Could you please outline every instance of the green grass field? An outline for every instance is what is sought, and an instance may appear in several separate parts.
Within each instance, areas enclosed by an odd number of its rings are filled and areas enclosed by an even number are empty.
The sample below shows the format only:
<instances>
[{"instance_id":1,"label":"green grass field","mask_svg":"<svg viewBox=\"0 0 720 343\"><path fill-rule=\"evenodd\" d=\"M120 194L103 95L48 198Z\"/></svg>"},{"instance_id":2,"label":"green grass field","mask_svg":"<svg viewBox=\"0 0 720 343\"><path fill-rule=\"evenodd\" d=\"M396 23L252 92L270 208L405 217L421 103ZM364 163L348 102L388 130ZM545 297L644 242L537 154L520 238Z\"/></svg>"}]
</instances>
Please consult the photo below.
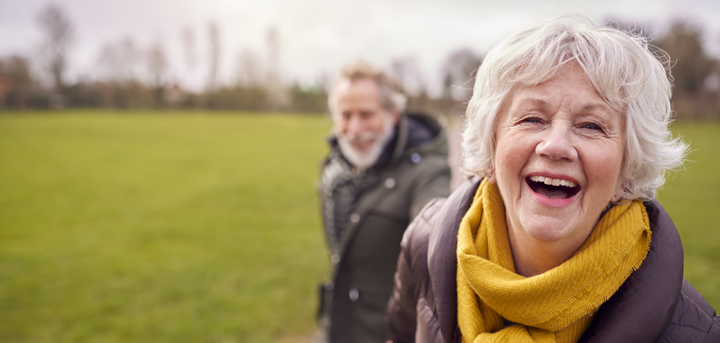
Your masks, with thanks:
<instances>
[{"instance_id":1,"label":"green grass field","mask_svg":"<svg viewBox=\"0 0 720 343\"><path fill-rule=\"evenodd\" d=\"M315 187L319 163L326 150L323 138L332 124L327 117L260 114L123 112L78 111L0 115L0 342L267 342L290 341L309 336L315 329L316 285L328 272ZM671 181L659 197L679 227L685 245L686 276L716 308L720 308L720 196L719 123L676 125L695 150L687 169Z\"/></svg>"},{"instance_id":2,"label":"green grass field","mask_svg":"<svg viewBox=\"0 0 720 343\"><path fill-rule=\"evenodd\" d=\"M322 139L330 127L329 119L319 116L235 115L117 113L81 114L40 114L0 117L0 342L271 342L287 336L304 335L314 330L316 284L325 278L327 267L314 186L325 147Z\"/></svg>"},{"instance_id":3,"label":"green grass field","mask_svg":"<svg viewBox=\"0 0 720 343\"><path fill-rule=\"evenodd\" d=\"M683 241L685 256L685 278L697 288L718 312L720 308L720 122L709 122L707 123L679 123L674 126L674 131L690 144L692 151L688 158L684 171L679 172L667 182L664 188L659 193L658 198L673 219Z\"/></svg>"}]
</instances>

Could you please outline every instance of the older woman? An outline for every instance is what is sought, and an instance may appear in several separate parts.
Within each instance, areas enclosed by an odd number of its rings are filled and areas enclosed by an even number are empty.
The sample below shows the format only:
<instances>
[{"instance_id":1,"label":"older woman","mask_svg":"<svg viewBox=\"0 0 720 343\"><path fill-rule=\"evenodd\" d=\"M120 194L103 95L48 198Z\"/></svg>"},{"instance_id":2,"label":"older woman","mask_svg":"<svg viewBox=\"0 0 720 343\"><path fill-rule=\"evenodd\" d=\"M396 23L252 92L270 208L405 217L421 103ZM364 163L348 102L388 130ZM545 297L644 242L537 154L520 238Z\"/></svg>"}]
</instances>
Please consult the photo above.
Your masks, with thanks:
<instances>
[{"instance_id":1,"label":"older woman","mask_svg":"<svg viewBox=\"0 0 720 343\"><path fill-rule=\"evenodd\" d=\"M464 170L473 177L446 199L435 200L426 206L405 233L387 319L393 342L720 342L720 318L702 296L683 278L683 254L680 239L671 219L654 197L657 188L663 184L665 171L681 166L687 146L670 136L671 86L664 67L643 39L614 29L596 27L587 18L568 15L510 37L489 53L477 74L476 85L467 112L463 138Z\"/></svg>"}]
</instances>

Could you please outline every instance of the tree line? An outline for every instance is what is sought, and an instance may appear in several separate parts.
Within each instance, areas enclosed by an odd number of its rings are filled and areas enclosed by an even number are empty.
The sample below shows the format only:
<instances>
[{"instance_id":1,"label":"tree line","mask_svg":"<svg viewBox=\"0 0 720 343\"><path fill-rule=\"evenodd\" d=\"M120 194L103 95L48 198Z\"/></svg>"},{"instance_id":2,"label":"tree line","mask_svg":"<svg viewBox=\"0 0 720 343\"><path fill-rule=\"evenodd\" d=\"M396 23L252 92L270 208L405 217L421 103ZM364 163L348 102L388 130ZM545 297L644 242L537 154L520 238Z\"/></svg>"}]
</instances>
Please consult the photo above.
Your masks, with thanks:
<instances>
[{"instance_id":1,"label":"tree line","mask_svg":"<svg viewBox=\"0 0 720 343\"><path fill-rule=\"evenodd\" d=\"M68 82L68 57L76 35L73 24L60 6L48 5L37 15L37 24L44 40L38 53L33 58L19 55L0 57L0 108L27 109L47 109L68 107L134 109L210 109L264 111L325 112L329 79L320 77L315 83L303 84L282 79L279 63L280 47L278 30L272 26L266 31L264 52L245 50L236 56L237 69L232 79L223 81L219 77L219 63L222 50L219 27L213 22L209 23L206 33L206 63L198 63L198 38L191 29L182 30L183 60L183 76L172 75L168 57L160 41L143 47L130 37L108 42L100 49L95 75ZM652 40L653 44L668 53L674 81L673 100L678 119L720 119L720 62L708 54L703 44L703 29L687 21L676 20L664 34ZM408 96L410 107L452 114L461 114L472 93L474 72L482 63L483 55L469 48L462 48L449 53L440 69L442 84L440 93L428 91L428 83L414 57L398 58L391 61L388 70ZM605 25L648 35L649 29L622 20L610 19L605 21ZM191 87L189 77L202 86Z\"/></svg>"}]
</instances>

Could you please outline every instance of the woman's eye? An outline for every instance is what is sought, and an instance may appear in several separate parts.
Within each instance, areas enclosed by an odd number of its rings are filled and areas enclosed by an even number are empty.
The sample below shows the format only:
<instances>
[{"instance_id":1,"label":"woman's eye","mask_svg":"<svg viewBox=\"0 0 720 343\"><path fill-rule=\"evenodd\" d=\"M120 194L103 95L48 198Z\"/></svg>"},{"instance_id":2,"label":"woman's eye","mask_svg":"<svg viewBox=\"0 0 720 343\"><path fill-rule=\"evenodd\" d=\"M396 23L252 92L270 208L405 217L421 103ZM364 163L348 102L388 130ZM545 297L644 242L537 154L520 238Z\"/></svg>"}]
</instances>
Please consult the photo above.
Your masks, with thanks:
<instances>
[{"instance_id":1,"label":"woman's eye","mask_svg":"<svg viewBox=\"0 0 720 343\"><path fill-rule=\"evenodd\" d=\"M535 117L527 117L522 119L521 122L526 123L539 123L542 121L539 118Z\"/></svg>"},{"instance_id":2,"label":"woman's eye","mask_svg":"<svg viewBox=\"0 0 720 343\"><path fill-rule=\"evenodd\" d=\"M580 126L584 129L594 130L603 131L602 127L597 124L591 123L585 123Z\"/></svg>"}]
</instances>

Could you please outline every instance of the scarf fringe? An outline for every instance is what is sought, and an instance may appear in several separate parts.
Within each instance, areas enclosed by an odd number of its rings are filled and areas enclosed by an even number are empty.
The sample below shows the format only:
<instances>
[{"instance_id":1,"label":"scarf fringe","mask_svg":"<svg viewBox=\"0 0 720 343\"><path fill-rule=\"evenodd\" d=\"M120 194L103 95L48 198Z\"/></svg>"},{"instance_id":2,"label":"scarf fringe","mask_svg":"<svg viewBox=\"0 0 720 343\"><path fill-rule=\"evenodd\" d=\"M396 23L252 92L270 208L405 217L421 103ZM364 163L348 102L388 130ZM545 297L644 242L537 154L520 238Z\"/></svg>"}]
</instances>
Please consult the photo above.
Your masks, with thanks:
<instances>
[{"instance_id":1,"label":"scarf fringe","mask_svg":"<svg viewBox=\"0 0 720 343\"><path fill-rule=\"evenodd\" d=\"M633 264L631 269L622 274L622 280L614 286L605 294L601 296L589 307L585 310L581 311L574 319L569 319L551 327L549 330L555 332L564 329L582 317L592 314L604 303L612 297L632 273L639 269L650 250L650 243L651 237L648 233L648 244L644 246L639 259ZM562 305L565 305L569 302L574 302L590 291L587 291L601 284L606 276L610 275L609 270L619 266L616 258L612 263L616 266L606 268L594 279L585 287L574 295ZM542 318L556 316L568 306L560 306L552 311ZM628 255L628 250L632 249L632 244L628 244L622 251L622 256ZM642 236L646 232L641 230L637 236Z\"/></svg>"}]
</instances>

